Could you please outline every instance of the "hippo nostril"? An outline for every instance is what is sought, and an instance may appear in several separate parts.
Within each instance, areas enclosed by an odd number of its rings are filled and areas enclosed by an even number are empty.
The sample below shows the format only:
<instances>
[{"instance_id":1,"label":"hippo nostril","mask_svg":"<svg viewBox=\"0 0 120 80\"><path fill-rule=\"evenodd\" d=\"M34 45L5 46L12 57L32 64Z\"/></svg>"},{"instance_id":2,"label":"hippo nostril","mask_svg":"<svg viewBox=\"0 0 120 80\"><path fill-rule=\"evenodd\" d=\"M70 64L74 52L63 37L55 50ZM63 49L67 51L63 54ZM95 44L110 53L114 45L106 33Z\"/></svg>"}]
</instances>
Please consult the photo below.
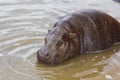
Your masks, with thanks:
<instances>
[{"instance_id":1,"label":"hippo nostril","mask_svg":"<svg viewBox=\"0 0 120 80\"><path fill-rule=\"evenodd\" d=\"M49 53L47 53L46 56L47 58L49 55Z\"/></svg>"}]
</instances>

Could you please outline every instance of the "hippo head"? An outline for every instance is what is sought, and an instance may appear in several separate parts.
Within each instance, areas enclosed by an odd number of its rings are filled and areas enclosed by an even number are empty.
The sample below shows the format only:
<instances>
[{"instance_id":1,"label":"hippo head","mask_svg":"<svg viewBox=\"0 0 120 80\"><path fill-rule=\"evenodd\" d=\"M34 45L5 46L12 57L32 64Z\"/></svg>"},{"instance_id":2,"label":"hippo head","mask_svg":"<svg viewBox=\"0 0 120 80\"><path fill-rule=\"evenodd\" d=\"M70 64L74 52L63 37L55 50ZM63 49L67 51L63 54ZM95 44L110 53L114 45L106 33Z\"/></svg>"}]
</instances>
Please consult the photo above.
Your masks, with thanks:
<instances>
[{"instance_id":1,"label":"hippo head","mask_svg":"<svg viewBox=\"0 0 120 80\"><path fill-rule=\"evenodd\" d=\"M50 65L54 65L59 64L66 60L71 58L78 54L79 44L78 44L79 42L78 37L76 33L74 28L71 26L67 24L65 24L61 23L63 24L58 24L54 26L52 30L48 32L47 37L46 35L44 43L41 49L39 51L38 49L37 56L38 62L43 63Z\"/></svg>"}]
</instances>

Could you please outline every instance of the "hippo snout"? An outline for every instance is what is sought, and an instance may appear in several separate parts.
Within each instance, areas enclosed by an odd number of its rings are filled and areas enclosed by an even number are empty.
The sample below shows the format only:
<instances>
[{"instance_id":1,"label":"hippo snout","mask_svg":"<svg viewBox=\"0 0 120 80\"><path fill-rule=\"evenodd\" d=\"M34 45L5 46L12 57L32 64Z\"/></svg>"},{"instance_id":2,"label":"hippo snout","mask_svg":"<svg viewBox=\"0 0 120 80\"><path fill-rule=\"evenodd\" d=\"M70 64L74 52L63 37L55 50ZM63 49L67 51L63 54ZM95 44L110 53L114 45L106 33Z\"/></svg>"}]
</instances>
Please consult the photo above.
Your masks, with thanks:
<instances>
[{"instance_id":1,"label":"hippo snout","mask_svg":"<svg viewBox=\"0 0 120 80\"><path fill-rule=\"evenodd\" d=\"M60 58L59 60L58 54L52 53L51 54L48 52L42 52L41 48L40 50L37 51L37 58L39 63L44 63L49 65L53 65L61 63L60 62Z\"/></svg>"},{"instance_id":2,"label":"hippo snout","mask_svg":"<svg viewBox=\"0 0 120 80\"><path fill-rule=\"evenodd\" d=\"M48 63L46 62L49 58L49 54L47 53L43 53L41 50L41 49L37 51L37 58L39 62L44 62Z\"/></svg>"}]
</instances>

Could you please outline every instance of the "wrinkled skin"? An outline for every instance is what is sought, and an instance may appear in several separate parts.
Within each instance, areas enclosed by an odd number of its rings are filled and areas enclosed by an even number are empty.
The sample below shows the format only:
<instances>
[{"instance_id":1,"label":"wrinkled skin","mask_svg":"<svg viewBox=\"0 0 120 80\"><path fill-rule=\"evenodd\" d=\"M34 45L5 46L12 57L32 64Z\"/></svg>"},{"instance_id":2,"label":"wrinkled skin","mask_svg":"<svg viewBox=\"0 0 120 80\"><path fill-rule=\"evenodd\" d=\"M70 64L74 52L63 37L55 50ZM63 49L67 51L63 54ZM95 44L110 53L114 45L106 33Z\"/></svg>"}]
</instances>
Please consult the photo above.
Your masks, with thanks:
<instances>
[{"instance_id":1,"label":"wrinkled skin","mask_svg":"<svg viewBox=\"0 0 120 80\"><path fill-rule=\"evenodd\" d=\"M73 56L73 55L77 55L78 53L79 48L77 47L79 47L78 42L79 42L77 38L76 34L74 34L74 30L70 30L66 29L69 28L69 25L65 24L61 23L63 24L57 24L58 26L52 29L47 35L45 39L45 42L41 49L37 52L38 61L43 62L47 64L53 65L61 63L66 59L67 59ZM74 50L72 49L75 48ZM74 35L74 39L73 37ZM67 54L68 53L70 54Z\"/></svg>"},{"instance_id":2,"label":"wrinkled skin","mask_svg":"<svg viewBox=\"0 0 120 80\"><path fill-rule=\"evenodd\" d=\"M50 65L56 65L62 63L67 60L72 58L82 53L89 52L97 51L102 50L109 48L115 43L119 42L120 40L120 23L116 20L110 16L100 11L96 10L84 10L80 12L76 12L72 14L70 14L60 19L54 26L51 31L50 30L45 38L45 42L41 49L39 51L38 49L37 56L38 62L43 63Z\"/></svg>"}]
</instances>

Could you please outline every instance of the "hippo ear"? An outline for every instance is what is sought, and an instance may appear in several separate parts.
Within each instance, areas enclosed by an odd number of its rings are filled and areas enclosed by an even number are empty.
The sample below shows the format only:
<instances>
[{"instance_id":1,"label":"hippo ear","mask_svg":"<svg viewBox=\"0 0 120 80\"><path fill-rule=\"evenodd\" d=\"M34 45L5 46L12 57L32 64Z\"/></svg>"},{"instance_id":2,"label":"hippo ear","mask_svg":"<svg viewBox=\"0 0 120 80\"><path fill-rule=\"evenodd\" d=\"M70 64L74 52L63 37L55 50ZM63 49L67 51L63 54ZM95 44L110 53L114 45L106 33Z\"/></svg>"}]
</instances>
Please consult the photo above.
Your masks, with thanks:
<instances>
[{"instance_id":1,"label":"hippo ear","mask_svg":"<svg viewBox=\"0 0 120 80\"><path fill-rule=\"evenodd\" d=\"M76 35L76 33L69 33L70 38L74 38Z\"/></svg>"}]
</instances>

